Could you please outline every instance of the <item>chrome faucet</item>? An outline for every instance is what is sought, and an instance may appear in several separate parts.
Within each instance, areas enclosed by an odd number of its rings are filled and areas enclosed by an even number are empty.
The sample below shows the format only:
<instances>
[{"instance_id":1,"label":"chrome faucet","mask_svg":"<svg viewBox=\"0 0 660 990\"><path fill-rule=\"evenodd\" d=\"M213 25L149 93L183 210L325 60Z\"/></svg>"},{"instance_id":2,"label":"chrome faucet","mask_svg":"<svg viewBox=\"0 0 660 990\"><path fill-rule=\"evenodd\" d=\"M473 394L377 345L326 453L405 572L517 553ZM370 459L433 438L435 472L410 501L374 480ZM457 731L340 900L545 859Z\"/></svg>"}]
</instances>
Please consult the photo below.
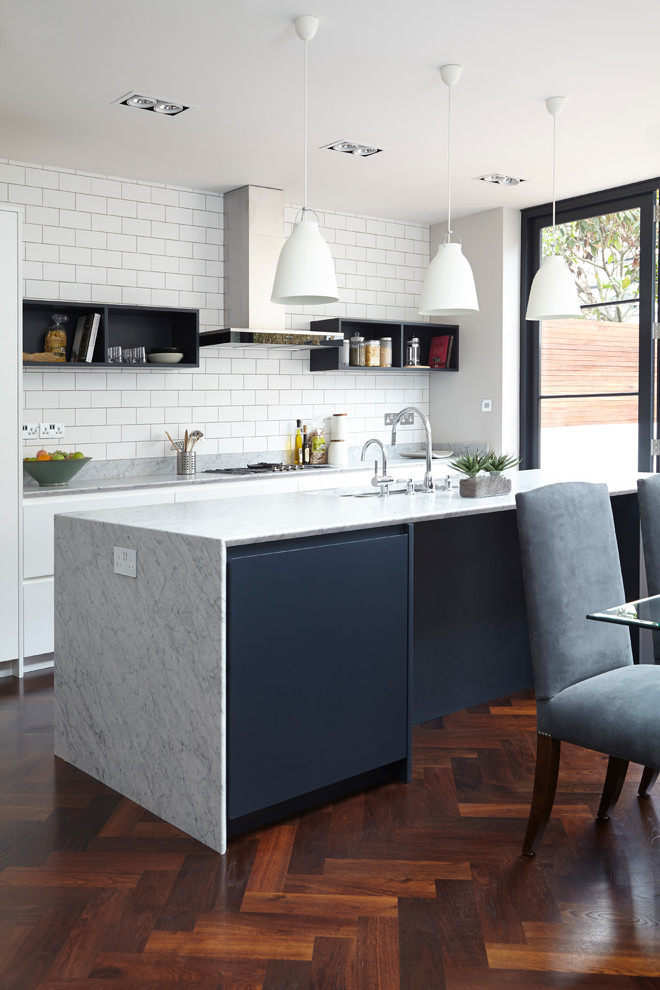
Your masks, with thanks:
<instances>
[{"instance_id":1,"label":"chrome faucet","mask_svg":"<svg viewBox=\"0 0 660 990\"><path fill-rule=\"evenodd\" d=\"M431 426L428 418L425 413L415 407L406 407L398 412L392 426L392 435L391 442L392 446L396 446L396 437L397 427L403 416L408 413L417 414L422 421L426 435L426 467L422 492L434 492L434 486L431 467L432 447Z\"/></svg>"},{"instance_id":2,"label":"chrome faucet","mask_svg":"<svg viewBox=\"0 0 660 990\"><path fill-rule=\"evenodd\" d=\"M387 461L385 448L382 442L376 438L371 438L364 443L361 453L361 460L365 461L365 454L368 448L371 444L375 444L379 447L382 457L382 475L378 476L378 460L376 459L374 463L374 476L371 481L372 486L379 488L379 496L389 495L389 485L393 482L394 478L387 476Z\"/></svg>"}]
</instances>

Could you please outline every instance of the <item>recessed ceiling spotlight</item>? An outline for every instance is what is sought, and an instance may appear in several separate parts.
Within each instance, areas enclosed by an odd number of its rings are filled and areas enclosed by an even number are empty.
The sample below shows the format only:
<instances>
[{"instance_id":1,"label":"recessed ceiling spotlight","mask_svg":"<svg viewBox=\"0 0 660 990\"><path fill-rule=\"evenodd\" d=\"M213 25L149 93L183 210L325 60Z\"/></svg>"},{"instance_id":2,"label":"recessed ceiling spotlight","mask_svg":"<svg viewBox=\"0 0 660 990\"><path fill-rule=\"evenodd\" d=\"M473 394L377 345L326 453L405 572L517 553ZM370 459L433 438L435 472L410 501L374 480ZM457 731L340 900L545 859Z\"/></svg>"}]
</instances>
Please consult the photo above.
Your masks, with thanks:
<instances>
[{"instance_id":1,"label":"recessed ceiling spotlight","mask_svg":"<svg viewBox=\"0 0 660 990\"><path fill-rule=\"evenodd\" d=\"M383 149L370 145L364 145L348 141L342 140L323 146L321 150L331 150L361 157L367 157L382 152Z\"/></svg>"},{"instance_id":2,"label":"recessed ceiling spotlight","mask_svg":"<svg viewBox=\"0 0 660 990\"><path fill-rule=\"evenodd\" d=\"M149 109L154 107L156 103L155 99L143 96L135 95L124 101L127 106L135 107L141 109Z\"/></svg>"},{"instance_id":3,"label":"recessed ceiling spotlight","mask_svg":"<svg viewBox=\"0 0 660 990\"><path fill-rule=\"evenodd\" d=\"M515 186L526 180L524 180L514 176L510 176L497 172L493 172L476 178L481 181L507 186Z\"/></svg>"},{"instance_id":4,"label":"recessed ceiling spotlight","mask_svg":"<svg viewBox=\"0 0 660 990\"><path fill-rule=\"evenodd\" d=\"M178 102L169 101L132 92L112 102L129 107L163 114L173 116L191 108L191 107Z\"/></svg>"},{"instance_id":5,"label":"recessed ceiling spotlight","mask_svg":"<svg viewBox=\"0 0 660 990\"><path fill-rule=\"evenodd\" d=\"M180 104L171 103L160 101L152 108L156 112L172 115L178 114L187 108Z\"/></svg>"}]
</instances>

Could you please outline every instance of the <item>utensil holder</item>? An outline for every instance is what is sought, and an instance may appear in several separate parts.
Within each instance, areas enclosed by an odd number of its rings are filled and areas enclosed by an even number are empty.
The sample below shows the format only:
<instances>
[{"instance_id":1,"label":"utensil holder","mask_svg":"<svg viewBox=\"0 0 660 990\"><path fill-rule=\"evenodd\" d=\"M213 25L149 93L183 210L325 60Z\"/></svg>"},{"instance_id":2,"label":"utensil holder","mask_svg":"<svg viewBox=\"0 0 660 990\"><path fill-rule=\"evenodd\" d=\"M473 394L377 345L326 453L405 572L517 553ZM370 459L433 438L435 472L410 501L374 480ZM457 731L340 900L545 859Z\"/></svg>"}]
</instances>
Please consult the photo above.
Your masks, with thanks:
<instances>
[{"instance_id":1,"label":"utensil holder","mask_svg":"<svg viewBox=\"0 0 660 990\"><path fill-rule=\"evenodd\" d=\"M194 475L196 468L196 452L186 452L177 450L177 475Z\"/></svg>"}]
</instances>

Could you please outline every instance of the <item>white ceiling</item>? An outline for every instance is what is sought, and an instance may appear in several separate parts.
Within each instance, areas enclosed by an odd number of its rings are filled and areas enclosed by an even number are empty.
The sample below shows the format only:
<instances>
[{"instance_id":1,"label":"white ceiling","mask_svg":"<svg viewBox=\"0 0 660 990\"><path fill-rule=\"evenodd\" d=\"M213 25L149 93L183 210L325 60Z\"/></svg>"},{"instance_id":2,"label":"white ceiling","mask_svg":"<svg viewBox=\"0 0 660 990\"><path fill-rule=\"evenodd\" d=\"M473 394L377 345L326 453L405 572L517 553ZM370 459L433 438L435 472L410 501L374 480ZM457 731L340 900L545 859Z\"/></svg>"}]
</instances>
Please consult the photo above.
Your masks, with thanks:
<instances>
[{"instance_id":1,"label":"white ceiling","mask_svg":"<svg viewBox=\"0 0 660 990\"><path fill-rule=\"evenodd\" d=\"M557 120L557 197L561 198L660 175L657 74L660 7L656 0L554 0L553 4L527 0L457 0L452 4L429 0L318 0L298 7L275 0L0 0L0 158L220 191L251 184L284 188L287 203L302 203L303 46L291 23L298 14L315 13L321 21L317 37L309 43L309 206L430 224L446 217L446 151L447 91L437 69L446 62L462 63L465 71L453 94L453 212L456 217L498 206L527 207L551 199L552 118L545 111L544 98L561 94L570 100ZM126 108L112 103L131 90L195 106L175 118ZM385 153L364 159L317 149L340 138L383 147ZM519 187L506 188L473 180L495 169L528 179Z\"/></svg>"}]
</instances>

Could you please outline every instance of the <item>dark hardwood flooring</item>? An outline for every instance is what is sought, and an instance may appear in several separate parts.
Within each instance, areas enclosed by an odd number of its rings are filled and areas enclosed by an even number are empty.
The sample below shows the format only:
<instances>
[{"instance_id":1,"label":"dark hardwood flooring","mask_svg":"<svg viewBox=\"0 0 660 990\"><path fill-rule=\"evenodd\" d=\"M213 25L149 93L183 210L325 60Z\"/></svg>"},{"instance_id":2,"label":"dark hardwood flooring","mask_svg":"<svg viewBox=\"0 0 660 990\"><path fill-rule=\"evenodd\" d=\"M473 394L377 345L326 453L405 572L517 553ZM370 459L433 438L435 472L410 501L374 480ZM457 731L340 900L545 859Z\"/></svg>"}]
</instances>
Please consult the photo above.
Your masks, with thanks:
<instances>
[{"instance_id":1,"label":"dark hardwood flooring","mask_svg":"<svg viewBox=\"0 0 660 990\"><path fill-rule=\"evenodd\" d=\"M0 683L0 990L313 990L522 990L571 987L611 990L660 988L660 791L646 800L635 796L640 773L633 767L612 820L594 822L606 759L565 745L555 810L539 853L531 860L520 854L531 790L535 745L534 701L529 691L432 722L415 729L413 782L381 786L231 840L226 856L216 854L52 755L52 674Z\"/></svg>"}]
</instances>

